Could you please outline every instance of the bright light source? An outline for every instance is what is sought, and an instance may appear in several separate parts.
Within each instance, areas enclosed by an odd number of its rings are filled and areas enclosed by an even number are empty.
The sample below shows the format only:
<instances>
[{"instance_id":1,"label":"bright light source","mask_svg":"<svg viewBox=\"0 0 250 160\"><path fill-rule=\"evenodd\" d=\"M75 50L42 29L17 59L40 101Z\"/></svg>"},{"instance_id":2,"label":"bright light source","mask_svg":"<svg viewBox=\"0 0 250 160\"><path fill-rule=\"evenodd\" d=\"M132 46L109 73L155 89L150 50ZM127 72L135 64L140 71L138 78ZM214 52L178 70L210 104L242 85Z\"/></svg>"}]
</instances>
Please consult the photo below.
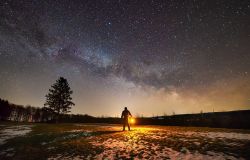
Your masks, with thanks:
<instances>
[{"instance_id":1,"label":"bright light source","mask_svg":"<svg viewBox=\"0 0 250 160\"><path fill-rule=\"evenodd\" d=\"M130 124L134 124L135 122L135 118L132 118L132 116L129 120Z\"/></svg>"}]
</instances>

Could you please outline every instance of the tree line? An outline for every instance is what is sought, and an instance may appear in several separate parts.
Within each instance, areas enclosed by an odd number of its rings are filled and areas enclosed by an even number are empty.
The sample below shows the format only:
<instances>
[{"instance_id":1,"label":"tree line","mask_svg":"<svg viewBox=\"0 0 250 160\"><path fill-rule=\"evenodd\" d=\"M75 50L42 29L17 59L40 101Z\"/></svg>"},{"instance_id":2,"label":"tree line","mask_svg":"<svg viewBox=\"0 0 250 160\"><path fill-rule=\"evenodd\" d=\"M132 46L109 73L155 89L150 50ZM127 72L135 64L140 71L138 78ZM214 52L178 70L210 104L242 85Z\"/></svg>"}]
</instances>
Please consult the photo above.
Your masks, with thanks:
<instances>
[{"instance_id":1,"label":"tree line","mask_svg":"<svg viewBox=\"0 0 250 160\"><path fill-rule=\"evenodd\" d=\"M0 120L16 121L21 122L46 122L52 120L53 116L53 115L44 108L35 107L28 105L26 106L13 104L9 102L6 100L0 99Z\"/></svg>"},{"instance_id":2,"label":"tree line","mask_svg":"<svg viewBox=\"0 0 250 160\"><path fill-rule=\"evenodd\" d=\"M67 79L63 78L64 77L59 77L59 79L53 84L49 90L49 93L44 97L46 97L46 101L43 108L35 107L33 107L29 105L25 106L21 105L17 105L10 103L6 100L0 99L0 120L6 120L24 122L43 122L54 121L58 122L61 117L65 118L65 114L69 112L72 106L76 105L72 102L72 98L71 95L73 92L70 88Z\"/></svg>"},{"instance_id":3,"label":"tree line","mask_svg":"<svg viewBox=\"0 0 250 160\"><path fill-rule=\"evenodd\" d=\"M57 121L56 116L55 114L44 107L43 108L31 106L29 105L25 106L21 105L18 105L11 103L7 100L1 99L0 97L0 121L7 121L26 122L46 122L53 123ZM86 114L60 114L60 117L59 122L86 122L90 123L92 122L96 122L96 118L92 116L90 116Z\"/></svg>"}]
</instances>

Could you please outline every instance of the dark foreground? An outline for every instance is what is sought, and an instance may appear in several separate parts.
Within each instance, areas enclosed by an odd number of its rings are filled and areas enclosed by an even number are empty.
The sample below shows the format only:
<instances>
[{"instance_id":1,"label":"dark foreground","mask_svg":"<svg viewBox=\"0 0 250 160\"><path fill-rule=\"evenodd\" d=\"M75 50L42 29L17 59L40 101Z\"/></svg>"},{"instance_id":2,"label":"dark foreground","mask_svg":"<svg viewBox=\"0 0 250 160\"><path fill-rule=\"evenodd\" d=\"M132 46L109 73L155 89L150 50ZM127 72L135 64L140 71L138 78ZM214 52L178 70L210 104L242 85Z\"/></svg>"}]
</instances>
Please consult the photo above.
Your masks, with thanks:
<instances>
[{"instance_id":1,"label":"dark foreground","mask_svg":"<svg viewBox=\"0 0 250 160\"><path fill-rule=\"evenodd\" d=\"M213 128L185 127L148 126L136 126L132 127L132 131L121 132L121 126L117 125L101 125L97 124L93 125L83 124L28 124L0 123L0 159L75 159L162 159L246 159L250 159L250 130L217 129Z\"/></svg>"}]
</instances>

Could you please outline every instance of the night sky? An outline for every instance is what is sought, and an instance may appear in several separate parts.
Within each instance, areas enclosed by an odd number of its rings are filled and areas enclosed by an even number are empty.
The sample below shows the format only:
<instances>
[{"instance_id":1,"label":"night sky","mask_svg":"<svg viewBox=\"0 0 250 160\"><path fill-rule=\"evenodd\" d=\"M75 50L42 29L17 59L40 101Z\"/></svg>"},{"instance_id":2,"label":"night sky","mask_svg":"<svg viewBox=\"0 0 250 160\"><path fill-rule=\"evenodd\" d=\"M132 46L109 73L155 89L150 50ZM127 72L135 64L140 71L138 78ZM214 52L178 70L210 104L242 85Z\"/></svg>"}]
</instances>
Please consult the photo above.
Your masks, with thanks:
<instances>
[{"instance_id":1,"label":"night sky","mask_svg":"<svg viewBox=\"0 0 250 160\"><path fill-rule=\"evenodd\" d=\"M124 106L127 106L133 115L142 115L147 116L169 114L193 113L217 111L223 111L243 109L250 109L250 0L237 0L233 1L227 0L191 0L187 1L169 0L158 1L154 0L129 1L125 0L85 0L32 0L0 0L0 97L16 104L29 105L42 107L48 90L58 77L63 76L68 80L73 92L73 100L76 105L72 109L72 113L89 114L96 116L119 116Z\"/></svg>"}]
</instances>

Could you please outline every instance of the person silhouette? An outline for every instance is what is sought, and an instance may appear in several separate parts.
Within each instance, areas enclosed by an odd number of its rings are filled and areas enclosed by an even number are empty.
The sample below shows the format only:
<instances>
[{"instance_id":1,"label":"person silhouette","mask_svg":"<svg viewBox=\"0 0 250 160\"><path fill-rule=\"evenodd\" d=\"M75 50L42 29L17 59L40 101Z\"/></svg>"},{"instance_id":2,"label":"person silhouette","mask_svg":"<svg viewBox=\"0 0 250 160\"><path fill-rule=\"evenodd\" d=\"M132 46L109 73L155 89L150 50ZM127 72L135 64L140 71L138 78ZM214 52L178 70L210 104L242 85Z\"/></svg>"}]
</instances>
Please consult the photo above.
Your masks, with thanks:
<instances>
[{"instance_id":1,"label":"person silhouette","mask_svg":"<svg viewBox=\"0 0 250 160\"><path fill-rule=\"evenodd\" d=\"M128 109L126 108L128 107L125 107L122 113L121 117L123 120L123 131L125 131L126 124L128 126L128 130L130 131L129 118L130 115L132 118L132 115Z\"/></svg>"}]
</instances>

